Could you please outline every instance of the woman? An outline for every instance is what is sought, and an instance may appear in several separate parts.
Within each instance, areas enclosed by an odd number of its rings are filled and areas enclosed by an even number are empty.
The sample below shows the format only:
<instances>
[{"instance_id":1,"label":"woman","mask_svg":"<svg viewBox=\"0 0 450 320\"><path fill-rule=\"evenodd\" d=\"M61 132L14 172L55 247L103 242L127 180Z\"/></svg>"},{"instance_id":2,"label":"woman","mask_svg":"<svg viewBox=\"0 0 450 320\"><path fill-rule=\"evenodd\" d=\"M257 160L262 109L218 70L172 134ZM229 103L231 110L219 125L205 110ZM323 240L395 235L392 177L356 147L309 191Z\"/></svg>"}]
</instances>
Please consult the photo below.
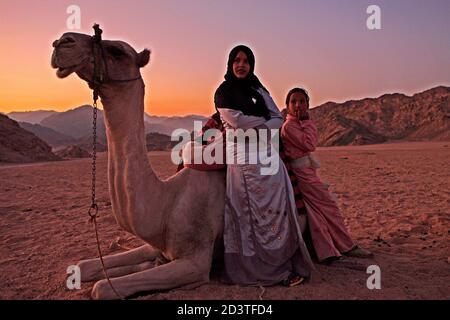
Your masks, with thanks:
<instances>
[{"instance_id":1,"label":"woman","mask_svg":"<svg viewBox=\"0 0 450 320\"><path fill-rule=\"evenodd\" d=\"M297 178L298 183L297 187L301 194L305 205L308 224L313 246L319 261L327 263L337 263L342 254L357 257L372 257L373 255L368 251L356 246L345 226L343 218L336 203L328 191L327 187L317 175L317 169L320 165L311 153L315 150L318 141L316 128L308 113L309 105L309 97L305 89L295 88L289 91L286 99L287 115L281 131L281 136L286 157L290 159L289 168Z\"/></svg>"},{"instance_id":2,"label":"woman","mask_svg":"<svg viewBox=\"0 0 450 320\"><path fill-rule=\"evenodd\" d=\"M285 167L280 160L278 168L272 175L261 174L262 165L259 156L256 164L249 164L249 152L244 154L245 164L239 164L234 161L227 163L227 178L224 235L224 269L223 280L229 283L248 285L273 285L281 282L288 286L299 284L310 275L312 264L298 225L292 187ZM254 74L255 58L249 47L239 45L230 52L225 80L215 92L215 104L225 128L228 132L239 129L279 129L282 124L282 117L278 109L267 91ZM227 159L241 157L235 142L227 138ZM245 147L251 149L253 141L245 141ZM258 136L258 143L262 143L262 136Z\"/></svg>"}]
</instances>

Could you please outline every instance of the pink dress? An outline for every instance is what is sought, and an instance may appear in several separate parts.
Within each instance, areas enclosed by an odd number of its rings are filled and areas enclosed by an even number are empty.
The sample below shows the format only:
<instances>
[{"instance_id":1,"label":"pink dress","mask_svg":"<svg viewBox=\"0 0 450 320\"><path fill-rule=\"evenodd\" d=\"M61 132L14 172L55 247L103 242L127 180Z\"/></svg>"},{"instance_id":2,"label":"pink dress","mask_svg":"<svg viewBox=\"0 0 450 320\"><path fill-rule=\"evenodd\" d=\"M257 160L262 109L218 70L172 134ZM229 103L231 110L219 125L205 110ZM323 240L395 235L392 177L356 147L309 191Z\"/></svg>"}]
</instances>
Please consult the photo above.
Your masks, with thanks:
<instances>
[{"instance_id":1,"label":"pink dress","mask_svg":"<svg viewBox=\"0 0 450 320\"><path fill-rule=\"evenodd\" d=\"M310 162L308 158L315 149L318 141L317 134L317 130L312 120L306 120L300 121L295 117L288 115L281 131L281 137L283 142L285 154L290 160L295 162L289 167L298 179L298 188L302 195L305 204L310 232L313 246L320 262L329 257L339 257L343 253L352 249L355 245L345 226L344 221L336 202L334 200L324 184L317 175L316 167L307 164Z\"/></svg>"}]
</instances>

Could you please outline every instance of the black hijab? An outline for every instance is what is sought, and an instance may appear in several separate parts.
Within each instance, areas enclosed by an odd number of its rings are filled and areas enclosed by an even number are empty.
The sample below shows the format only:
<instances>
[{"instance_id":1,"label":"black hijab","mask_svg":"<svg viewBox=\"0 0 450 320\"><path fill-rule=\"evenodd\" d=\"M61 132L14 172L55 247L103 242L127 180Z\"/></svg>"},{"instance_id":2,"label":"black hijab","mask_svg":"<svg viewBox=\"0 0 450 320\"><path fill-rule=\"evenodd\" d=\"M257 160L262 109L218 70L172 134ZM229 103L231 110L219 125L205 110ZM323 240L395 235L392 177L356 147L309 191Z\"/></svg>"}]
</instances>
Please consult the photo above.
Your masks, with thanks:
<instances>
[{"instance_id":1,"label":"black hijab","mask_svg":"<svg viewBox=\"0 0 450 320\"><path fill-rule=\"evenodd\" d=\"M270 119L270 113L262 96L255 90L262 88L267 91L261 83L254 73L255 61L254 55L250 48L243 45L239 45L231 50L228 60L227 67L227 72L225 75L225 80L216 91L214 99L216 109L224 108L242 111L244 115L258 116L266 119ZM233 64L236 57L240 51L246 54L250 67L249 73L243 80L236 77L233 71Z\"/></svg>"}]
</instances>

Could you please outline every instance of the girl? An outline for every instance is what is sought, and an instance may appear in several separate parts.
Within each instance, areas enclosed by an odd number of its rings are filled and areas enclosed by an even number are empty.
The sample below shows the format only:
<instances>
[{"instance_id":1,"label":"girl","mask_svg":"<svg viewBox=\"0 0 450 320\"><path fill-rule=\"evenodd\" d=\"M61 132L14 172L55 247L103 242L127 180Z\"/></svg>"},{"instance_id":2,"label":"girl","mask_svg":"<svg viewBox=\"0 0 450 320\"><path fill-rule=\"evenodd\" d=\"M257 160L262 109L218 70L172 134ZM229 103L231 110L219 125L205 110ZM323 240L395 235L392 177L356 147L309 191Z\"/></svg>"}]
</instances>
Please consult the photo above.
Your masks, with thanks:
<instances>
[{"instance_id":1,"label":"girl","mask_svg":"<svg viewBox=\"0 0 450 320\"><path fill-rule=\"evenodd\" d=\"M296 177L298 183L297 187L301 194L305 205L308 224L313 246L320 262L334 263L343 255L358 257L373 257L372 253L355 245L344 224L343 218L336 203L330 194L327 188L317 175L317 169L320 165L311 153L315 150L318 140L316 127L309 116L309 97L305 89L295 88L289 91L286 99L287 115L281 131L281 137L286 157L290 160L288 165Z\"/></svg>"}]
</instances>

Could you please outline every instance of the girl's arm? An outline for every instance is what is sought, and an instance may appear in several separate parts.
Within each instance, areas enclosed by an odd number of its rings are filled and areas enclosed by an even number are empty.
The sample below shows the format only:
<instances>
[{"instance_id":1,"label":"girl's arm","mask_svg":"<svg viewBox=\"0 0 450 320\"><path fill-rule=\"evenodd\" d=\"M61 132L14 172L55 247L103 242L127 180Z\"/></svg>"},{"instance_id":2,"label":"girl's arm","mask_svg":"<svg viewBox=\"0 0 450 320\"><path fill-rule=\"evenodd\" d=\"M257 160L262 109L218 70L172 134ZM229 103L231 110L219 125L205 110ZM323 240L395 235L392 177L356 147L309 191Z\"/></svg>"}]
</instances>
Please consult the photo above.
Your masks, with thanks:
<instances>
[{"instance_id":1,"label":"girl's arm","mask_svg":"<svg viewBox=\"0 0 450 320\"><path fill-rule=\"evenodd\" d=\"M313 152L316 148L318 142L317 129L312 120L304 120L302 121L287 121L283 127L281 133L282 139L288 141L293 145L305 152Z\"/></svg>"}]
</instances>

